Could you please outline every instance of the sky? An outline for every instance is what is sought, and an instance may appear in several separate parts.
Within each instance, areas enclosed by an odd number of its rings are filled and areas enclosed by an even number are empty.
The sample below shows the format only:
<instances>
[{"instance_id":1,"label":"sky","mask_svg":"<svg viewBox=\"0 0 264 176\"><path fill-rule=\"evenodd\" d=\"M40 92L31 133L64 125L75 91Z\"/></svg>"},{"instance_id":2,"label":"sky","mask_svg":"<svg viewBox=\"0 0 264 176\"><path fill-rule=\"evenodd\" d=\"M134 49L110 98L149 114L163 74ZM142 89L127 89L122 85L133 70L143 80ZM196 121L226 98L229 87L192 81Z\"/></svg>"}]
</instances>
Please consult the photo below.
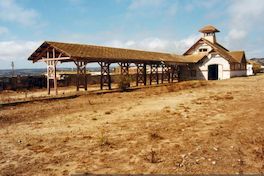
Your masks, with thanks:
<instances>
[{"instance_id":1,"label":"sky","mask_svg":"<svg viewBox=\"0 0 264 176\"><path fill-rule=\"evenodd\" d=\"M214 26L221 31L217 36L217 41L230 50L245 50L247 59L254 57L264 57L264 27L263 23L264 15L264 0L187 0L0 0L0 69L10 69L12 60L15 64L15 68L46 68L43 63L34 64L26 59L45 41L53 41L81 43L117 47L181 54L191 46L196 41L201 37L201 34L197 31L204 26L209 24Z\"/></svg>"}]
</instances>

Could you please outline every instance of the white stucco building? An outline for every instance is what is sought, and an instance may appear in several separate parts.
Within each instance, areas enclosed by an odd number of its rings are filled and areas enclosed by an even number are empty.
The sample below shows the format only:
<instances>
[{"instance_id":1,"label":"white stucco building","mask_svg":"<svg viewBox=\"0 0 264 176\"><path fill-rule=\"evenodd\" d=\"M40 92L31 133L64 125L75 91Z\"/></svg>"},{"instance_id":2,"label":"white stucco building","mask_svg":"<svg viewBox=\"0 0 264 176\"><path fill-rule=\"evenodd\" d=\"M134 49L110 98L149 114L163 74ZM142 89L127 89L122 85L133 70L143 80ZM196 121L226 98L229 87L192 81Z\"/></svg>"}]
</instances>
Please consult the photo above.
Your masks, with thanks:
<instances>
[{"instance_id":1,"label":"white stucco building","mask_svg":"<svg viewBox=\"0 0 264 176\"><path fill-rule=\"evenodd\" d=\"M250 76L254 75L253 69L253 65L251 63L247 63L247 76Z\"/></svg>"},{"instance_id":2,"label":"white stucco building","mask_svg":"<svg viewBox=\"0 0 264 176\"><path fill-rule=\"evenodd\" d=\"M180 78L183 80L204 79L205 80L215 80L228 79L232 77L243 76L247 76L247 63L244 51L230 51L218 43L216 39L216 34L219 30L212 26L208 25L198 31L204 35L200 39L183 54L185 56L196 59L196 63L185 66L180 66Z\"/></svg>"}]
</instances>

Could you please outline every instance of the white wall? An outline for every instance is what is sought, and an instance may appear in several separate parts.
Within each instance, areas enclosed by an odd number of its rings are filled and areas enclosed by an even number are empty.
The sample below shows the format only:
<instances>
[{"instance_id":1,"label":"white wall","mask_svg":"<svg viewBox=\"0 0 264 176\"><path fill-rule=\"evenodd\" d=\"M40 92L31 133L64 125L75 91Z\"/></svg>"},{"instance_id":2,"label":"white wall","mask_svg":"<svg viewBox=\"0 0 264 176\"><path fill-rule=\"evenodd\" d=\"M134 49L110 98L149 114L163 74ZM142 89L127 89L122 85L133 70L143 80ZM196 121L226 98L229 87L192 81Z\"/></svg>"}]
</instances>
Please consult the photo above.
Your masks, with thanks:
<instances>
[{"instance_id":1,"label":"white wall","mask_svg":"<svg viewBox=\"0 0 264 176\"><path fill-rule=\"evenodd\" d=\"M229 79L230 77L230 65L228 61L222 57L218 55L213 55L209 54L208 57L203 63L199 64L198 68L199 68L201 74L199 76L198 74L196 75L200 77L198 78L204 77L207 81L208 77L208 66L211 65L217 64L218 66L218 76L220 80L223 79Z\"/></svg>"},{"instance_id":2,"label":"white wall","mask_svg":"<svg viewBox=\"0 0 264 176\"><path fill-rule=\"evenodd\" d=\"M251 76L254 75L253 70L253 65L251 64L247 64L247 76Z\"/></svg>"}]
</instances>

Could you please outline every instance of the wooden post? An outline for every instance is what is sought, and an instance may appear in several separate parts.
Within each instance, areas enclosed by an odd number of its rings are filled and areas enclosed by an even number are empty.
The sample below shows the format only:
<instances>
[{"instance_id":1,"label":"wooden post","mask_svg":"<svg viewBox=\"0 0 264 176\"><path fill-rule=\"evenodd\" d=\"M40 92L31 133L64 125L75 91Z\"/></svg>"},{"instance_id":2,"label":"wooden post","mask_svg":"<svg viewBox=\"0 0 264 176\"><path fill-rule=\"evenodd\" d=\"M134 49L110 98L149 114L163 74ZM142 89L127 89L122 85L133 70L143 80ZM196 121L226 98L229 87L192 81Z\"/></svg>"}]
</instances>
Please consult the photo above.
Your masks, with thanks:
<instances>
[{"instance_id":1,"label":"wooden post","mask_svg":"<svg viewBox=\"0 0 264 176\"><path fill-rule=\"evenodd\" d=\"M171 82L174 82L174 80L178 80L178 66L176 65L172 65L171 68Z\"/></svg>"},{"instance_id":2,"label":"wooden post","mask_svg":"<svg viewBox=\"0 0 264 176\"><path fill-rule=\"evenodd\" d=\"M168 67L167 69L168 83L172 82L171 81L171 77L170 70L171 72L171 67Z\"/></svg>"},{"instance_id":3,"label":"wooden post","mask_svg":"<svg viewBox=\"0 0 264 176\"><path fill-rule=\"evenodd\" d=\"M153 75L152 71L153 67L151 63L150 66L150 76L149 74L150 81L150 85L152 85L152 73Z\"/></svg>"},{"instance_id":4,"label":"wooden post","mask_svg":"<svg viewBox=\"0 0 264 176\"><path fill-rule=\"evenodd\" d=\"M57 61L54 60L53 62L54 70L54 84L55 94L58 95L57 78L57 73L56 75L57 71L56 67ZM54 47L53 49L53 59L57 58L56 57L56 53Z\"/></svg>"},{"instance_id":5,"label":"wooden post","mask_svg":"<svg viewBox=\"0 0 264 176\"><path fill-rule=\"evenodd\" d=\"M159 84L159 74L158 69L159 65L157 64L155 65L156 69L156 83Z\"/></svg>"},{"instance_id":6,"label":"wooden post","mask_svg":"<svg viewBox=\"0 0 264 176\"><path fill-rule=\"evenodd\" d=\"M161 66L162 69L161 80L162 85L164 81L164 69L165 65L163 63Z\"/></svg>"},{"instance_id":7,"label":"wooden post","mask_svg":"<svg viewBox=\"0 0 264 176\"><path fill-rule=\"evenodd\" d=\"M54 63L53 62L54 66L54 84L55 94L58 95L58 91L57 82L57 76L56 71L57 73L56 65L56 61L53 61Z\"/></svg>"},{"instance_id":8,"label":"wooden post","mask_svg":"<svg viewBox=\"0 0 264 176\"><path fill-rule=\"evenodd\" d=\"M50 82L49 71L50 61L47 61L47 87L48 95L50 95ZM49 53L47 50L47 59L49 59Z\"/></svg>"},{"instance_id":9,"label":"wooden post","mask_svg":"<svg viewBox=\"0 0 264 176\"><path fill-rule=\"evenodd\" d=\"M144 83L145 87L147 84L147 67L146 69L147 65L144 63L143 69Z\"/></svg>"},{"instance_id":10,"label":"wooden post","mask_svg":"<svg viewBox=\"0 0 264 176\"><path fill-rule=\"evenodd\" d=\"M80 70L79 63L78 62L74 63L76 64L77 68L76 83L76 90L79 91L80 81Z\"/></svg>"},{"instance_id":11,"label":"wooden post","mask_svg":"<svg viewBox=\"0 0 264 176\"><path fill-rule=\"evenodd\" d=\"M104 75L103 68L103 62L98 62L99 66L100 64L101 69L100 82L100 89L103 90L103 73Z\"/></svg>"},{"instance_id":12,"label":"wooden post","mask_svg":"<svg viewBox=\"0 0 264 176\"><path fill-rule=\"evenodd\" d=\"M110 64L107 64L107 70L108 84L108 89L111 90L111 82L110 69Z\"/></svg>"},{"instance_id":13,"label":"wooden post","mask_svg":"<svg viewBox=\"0 0 264 176\"><path fill-rule=\"evenodd\" d=\"M86 92L88 90L87 83L88 85L87 74L86 67L86 63L85 62L84 71L84 88Z\"/></svg>"},{"instance_id":14,"label":"wooden post","mask_svg":"<svg viewBox=\"0 0 264 176\"><path fill-rule=\"evenodd\" d=\"M136 64L137 68L136 81L136 86L140 85L139 84L139 64Z\"/></svg>"}]
</instances>

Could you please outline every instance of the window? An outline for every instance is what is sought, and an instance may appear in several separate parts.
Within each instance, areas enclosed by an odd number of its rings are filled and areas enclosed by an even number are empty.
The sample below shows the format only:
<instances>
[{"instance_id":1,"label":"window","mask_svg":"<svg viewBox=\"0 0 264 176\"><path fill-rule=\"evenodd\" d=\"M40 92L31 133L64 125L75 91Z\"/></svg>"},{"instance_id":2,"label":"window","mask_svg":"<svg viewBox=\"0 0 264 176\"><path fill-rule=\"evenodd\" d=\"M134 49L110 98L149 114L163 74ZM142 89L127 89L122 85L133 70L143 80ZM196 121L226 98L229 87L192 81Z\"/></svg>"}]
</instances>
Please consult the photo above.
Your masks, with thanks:
<instances>
[{"instance_id":1,"label":"window","mask_svg":"<svg viewBox=\"0 0 264 176\"><path fill-rule=\"evenodd\" d=\"M206 48L203 48L199 49L199 52L207 52L207 49Z\"/></svg>"},{"instance_id":2,"label":"window","mask_svg":"<svg viewBox=\"0 0 264 176\"><path fill-rule=\"evenodd\" d=\"M205 36L213 36L215 34L211 33L205 33Z\"/></svg>"}]
</instances>

